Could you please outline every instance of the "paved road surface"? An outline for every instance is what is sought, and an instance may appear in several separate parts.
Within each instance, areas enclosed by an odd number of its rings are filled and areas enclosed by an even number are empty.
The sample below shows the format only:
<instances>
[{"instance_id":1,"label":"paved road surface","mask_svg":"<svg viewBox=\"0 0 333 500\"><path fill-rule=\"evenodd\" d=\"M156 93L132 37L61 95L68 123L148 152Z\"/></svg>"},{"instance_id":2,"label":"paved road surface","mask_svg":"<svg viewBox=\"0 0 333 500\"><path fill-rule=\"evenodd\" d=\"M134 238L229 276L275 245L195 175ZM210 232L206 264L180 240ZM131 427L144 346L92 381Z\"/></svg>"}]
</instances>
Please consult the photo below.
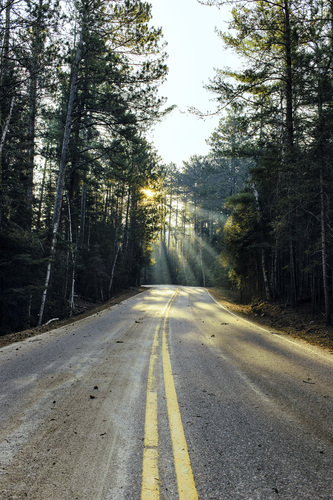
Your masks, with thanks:
<instances>
[{"instance_id":1,"label":"paved road surface","mask_svg":"<svg viewBox=\"0 0 333 500\"><path fill-rule=\"evenodd\" d=\"M260 328L233 315L216 303L206 290L199 288L162 286L153 288L120 304L89 318L0 350L0 499L66 500L179 499L253 500L333 499L333 356L328 352Z\"/></svg>"}]
</instances>

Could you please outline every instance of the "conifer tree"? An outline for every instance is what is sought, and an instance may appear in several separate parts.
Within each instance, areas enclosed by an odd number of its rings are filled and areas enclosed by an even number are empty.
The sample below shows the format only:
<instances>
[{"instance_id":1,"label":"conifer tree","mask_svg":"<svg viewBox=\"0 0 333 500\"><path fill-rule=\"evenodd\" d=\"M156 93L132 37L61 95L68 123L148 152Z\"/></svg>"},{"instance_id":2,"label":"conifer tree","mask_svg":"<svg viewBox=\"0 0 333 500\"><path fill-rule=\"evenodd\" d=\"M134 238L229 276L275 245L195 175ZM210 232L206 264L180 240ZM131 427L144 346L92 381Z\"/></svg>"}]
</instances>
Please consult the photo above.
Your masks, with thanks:
<instances>
[{"instance_id":1,"label":"conifer tree","mask_svg":"<svg viewBox=\"0 0 333 500\"><path fill-rule=\"evenodd\" d=\"M332 2L320 1L282 0L272 3L265 0L261 2L254 0L249 2L238 2L233 11L231 26L235 31L221 35L227 45L235 50L245 61L245 69L235 72L228 70L219 71L208 87L217 94L220 108L231 103L245 103L247 114L250 118L254 166L251 170L251 188L255 197L259 221L257 238L265 252L262 256L263 269L261 283L257 288L259 294L271 287L275 299L286 300L294 306L310 293L313 303L322 295L325 306L326 321L330 322L331 303L329 298L332 288L329 278L332 261L332 256L329 251L328 237L331 176L329 166L329 158L331 147L332 47L331 29L332 15ZM319 284L322 293L315 292L314 281ZM233 210L246 210L245 205L239 204ZM320 285L317 280L320 267L322 276ZM321 259L308 258L320 254ZM222 2L213 1L209 4L217 4Z\"/></svg>"},{"instance_id":2,"label":"conifer tree","mask_svg":"<svg viewBox=\"0 0 333 500\"><path fill-rule=\"evenodd\" d=\"M160 31L147 27L150 16L150 5L139 2L119 2L113 5L95 0L81 2L79 20L80 34L70 78L70 86L67 109L54 210L51 255L48 266L39 320L43 322L43 315L61 217L63 195L66 184L66 171L70 173L69 191L74 201L72 213L74 218L71 222L76 229L81 246L85 239L85 228L87 216L87 201L95 180L100 183L98 189L105 189L104 169L110 174L109 161L113 166L112 178L123 178L127 190L124 244L120 255L119 229L114 235L113 249L111 253L113 259L107 292L103 277L97 286L98 296L103 300L111 291L114 280L115 267L119 254L123 259L129 248L130 217L136 181L133 175L131 145L140 142L139 135L159 115L158 110L162 101L156 98L156 88L166 72L166 67L163 62L163 54L159 54ZM95 245L95 262L103 262L99 248ZM117 157L120 153L122 171L118 172ZM154 56L147 61L149 54ZM139 258L135 261L141 266ZM75 221L75 214L80 216ZM135 257L130 252L130 259ZM131 264L127 271L131 272ZM76 204L80 201L80 207Z\"/></svg>"}]
</instances>

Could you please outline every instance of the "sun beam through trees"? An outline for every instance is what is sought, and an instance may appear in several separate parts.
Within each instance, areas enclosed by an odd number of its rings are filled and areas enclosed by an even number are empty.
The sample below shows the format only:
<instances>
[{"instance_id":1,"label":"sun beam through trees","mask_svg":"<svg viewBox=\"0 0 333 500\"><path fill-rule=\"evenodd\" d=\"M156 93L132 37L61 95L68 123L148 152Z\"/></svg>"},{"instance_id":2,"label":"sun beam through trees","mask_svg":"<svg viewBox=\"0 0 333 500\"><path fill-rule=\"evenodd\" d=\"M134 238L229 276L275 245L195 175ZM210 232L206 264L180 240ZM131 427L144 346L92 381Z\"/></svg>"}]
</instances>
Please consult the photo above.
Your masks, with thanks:
<instances>
[{"instance_id":1,"label":"sun beam through trees","mask_svg":"<svg viewBox=\"0 0 333 500\"><path fill-rule=\"evenodd\" d=\"M224 207L227 197L240 191L243 187L248 175L248 167L250 162L246 159L231 159L226 156L216 156L213 152L206 157L192 157L189 161L184 163L184 168L180 170L173 164L167 166L161 208L164 213L164 218L158 240L154 246L152 257L152 265L145 270L144 279L146 283L161 283L206 286L226 285L228 281L228 271L224 265L221 255L224 245L223 227L227 218L227 212Z\"/></svg>"},{"instance_id":2,"label":"sun beam through trees","mask_svg":"<svg viewBox=\"0 0 333 500\"><path fill-rule=\"evenodd\" d=\"M324 313L328 325L331 321L333 286L333 177L332 173L333 133L333 4L331 0L236 1L228 31L219 33L224 44L243 59L242 69L220 68L205 87L215 98L221 122L208 140L210 154L192 157L180 168L164 165L147 138L150 127L165 115L164 100L157 93L168 72L161 29L151 26L151 5L134 0L81 0L64 4L55 0L5 2L0 12L0 325L2 334L40 324L51 318L71 316L88 304L105 301L118 290L144 282L210 286L232 284L246 301L256 298L288 304L294 307L307 302L312 312ZM231 3L223 0L207 0L207 4Z\"/></svg>"}]
</instances>

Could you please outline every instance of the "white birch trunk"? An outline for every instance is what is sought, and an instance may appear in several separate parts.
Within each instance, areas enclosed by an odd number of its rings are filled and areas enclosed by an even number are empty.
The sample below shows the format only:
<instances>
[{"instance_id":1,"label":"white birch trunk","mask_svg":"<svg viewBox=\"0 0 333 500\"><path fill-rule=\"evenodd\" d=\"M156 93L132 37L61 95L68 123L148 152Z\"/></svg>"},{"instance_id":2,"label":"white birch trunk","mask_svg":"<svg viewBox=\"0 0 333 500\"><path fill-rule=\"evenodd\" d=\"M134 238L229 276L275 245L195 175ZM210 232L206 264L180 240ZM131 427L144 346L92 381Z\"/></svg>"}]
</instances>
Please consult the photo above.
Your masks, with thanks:
<instances>
[{"instance_id":1,"label":"white birch trunk","mask_svg":"<svg viewBox=\"0 0 333 500\"><path fill-rule=\"evenodd\" d=\"M57 237L60 221L61 210L64 188L64 184L66 168L66 162L72 123L72 117L77 88L78 75L81 57L85 25L85 14L83 15L82 27L79 41L72 75L70 92L67 110L67 113L62 148L57 186L56 196L53 215L53 235L49 261L46 276L42 298L38 324L41 325L42 323L48 288L50 280L53 259L54 259Z\"/></svg>"},{"instance_id":2,"label":"white birch trunk","mask_svg":"<svg viewBox=\"0 0 333 500\"><path fill-rule=\"evenodd\" d=\"M115 254L111 271L110 281L109 284L108 295L110 298L114 277L116 264L118 257L120 249L120 244L121 243L117 242L115 252Z\"/></svg>"},{"instance_id":3,"label":"white birch trunk","mask_svg":"<svg viewBox=\"0 0 333 500\"><path fill-rule=\"evenodd\" d=\"M9 127L9 125L11 118L14 105L15 97L12 97L9 113L7 117L3 131L1 138L0 145L0 157L2 153L2 152L5 142L6 137Z\"/></svg>"},{"instance_id":4,"label":"white birch trunk","mask_svg":"<svg viewBox=\"0 0 333 500\"><path fill-rule=\"evenodd\" d=\"M69 197L67 197L68 208L69 226L69 231L70 251L71 257L72 271L71 288L69 301L70 309L70 317L73 315L75 307L75 303L74 299L75 295L75 274L76 254L73 245L72 222L70 203Z\"/></svg>"}]
</instances>

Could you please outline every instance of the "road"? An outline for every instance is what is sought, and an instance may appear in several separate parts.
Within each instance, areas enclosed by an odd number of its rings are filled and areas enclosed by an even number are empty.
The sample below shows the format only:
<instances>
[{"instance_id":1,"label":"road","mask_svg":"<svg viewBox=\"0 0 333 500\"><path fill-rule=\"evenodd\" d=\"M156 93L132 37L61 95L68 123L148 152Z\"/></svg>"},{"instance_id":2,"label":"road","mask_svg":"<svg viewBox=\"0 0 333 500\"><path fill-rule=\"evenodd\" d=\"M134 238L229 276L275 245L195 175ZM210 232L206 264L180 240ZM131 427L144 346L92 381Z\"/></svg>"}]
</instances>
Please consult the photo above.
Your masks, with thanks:
<instances>
[{"instance_id":1,"label":"road","mask_svg":"<svg viewBox=\"0 0 333 500\"><path fill-rule=\"evenodd\" d=\"M0 499L66 500L179 499L253 500L333 499L333 357L329 352L243 320L225 309L203 288L162 286L150 288L118 305L72 324L1 349L0 354Z\"/></svg>"}]
</instances>

